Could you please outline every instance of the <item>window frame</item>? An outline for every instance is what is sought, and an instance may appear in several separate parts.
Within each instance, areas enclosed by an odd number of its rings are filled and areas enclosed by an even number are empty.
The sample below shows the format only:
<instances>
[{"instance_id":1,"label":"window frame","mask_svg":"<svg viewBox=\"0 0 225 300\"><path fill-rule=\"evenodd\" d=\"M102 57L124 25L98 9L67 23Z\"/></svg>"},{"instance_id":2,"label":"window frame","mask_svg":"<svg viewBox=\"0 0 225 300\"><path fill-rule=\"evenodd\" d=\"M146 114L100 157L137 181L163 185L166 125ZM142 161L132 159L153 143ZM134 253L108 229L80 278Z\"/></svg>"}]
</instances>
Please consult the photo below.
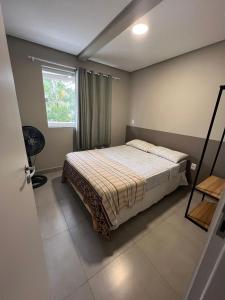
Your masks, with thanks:
<instances>
[{"instance_id":1,"label":"window frame","mask_svg":"<svg viewBox=\"0 0 225 300\"><path fill-rule=\"evenodd\" d=\"M76 117L74 122L68 121L50 121L48 118L47 107L45 93L44 83L44 79L43 72L48 70L52 72L61 75L69 74L74 77L75 90L74 97L74 103L76 106L76 70L72 71L63 69L57 68L50 66L42 65L41 68L42 76L42 80L44 96L44 100L46 112L46 119L48 127L49 128L76 128L77 124L77 119Z\"/></svg>"},{"instance_id":2,"label":"window frame","mask_svg":"<svg viewBox=\"0 0 225 300\"><path fill-rule=\"evenodd\" d=\"M49 128L72 128L76 127L76 122L68 122L54 121L56 122L48 121L47 119L48 127Z\"/></svg>"}]
</instances>

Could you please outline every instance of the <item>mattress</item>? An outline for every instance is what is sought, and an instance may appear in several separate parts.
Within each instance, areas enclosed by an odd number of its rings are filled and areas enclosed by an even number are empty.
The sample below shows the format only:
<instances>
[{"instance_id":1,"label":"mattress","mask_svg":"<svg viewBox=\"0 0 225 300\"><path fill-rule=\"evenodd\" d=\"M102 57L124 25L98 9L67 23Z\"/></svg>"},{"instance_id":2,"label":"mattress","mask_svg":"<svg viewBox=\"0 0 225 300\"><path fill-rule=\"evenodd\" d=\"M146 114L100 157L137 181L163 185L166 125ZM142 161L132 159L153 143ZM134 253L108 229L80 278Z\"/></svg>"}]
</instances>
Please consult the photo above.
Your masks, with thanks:
<instances>
[{"instance_id":1,"label":"mattress","mask_svg":"<svg viewBox=\"0 0 225 300\"><path fill-rule=\"evenodd\" d=\"M177 176L179 173L183 173L186 169L187 160L184 160L179 163L175 163L166 159L150 153L148 153L133 147L125 145L121 145L123 146L119 146L101 149L99 150L105 156L109 159L114 160L124 165L135 172L136 174L145 178L146 182L145 187L145 191L148 191L153 188L168 181L172 178Z\"/></svg>"},{"instance_id":2,"label":"mattress","mask_svg":"<svg viewBox=\"0 0 225 300\"><path fill-rule=\"evenodd\" d=\"M145 152L136 148L126 145L121 146L113 147L96 150L91 156L95 155L95 163L97 163L96 169L89 168L93 160L84 161L85 164L79 162L81 154L77 155L73 153L67 154L63 172L63 180L67 178L81 198L84 204L92 215L94 230L101 232L105 237L110 236L109 231L116 228L130 218L149 207L160 200L165 196L173 191L180 185L188 185L185 174L187 161L186 160L176 163L154 154ZM101 160L107 160L102 171L111 173L105 177L107 182L111 182L107 176L112 175L112 170L110 171L106 165L111 166L118 175L118 169L125 169L129 171L129 178L132 174L139 177L144 183L144 197L141 201L137 201L132 205L119 209L114 219L110 218L109 212L105 206L101 197L93 185L97 180L101 189L103 182L99 178L102 178L102 173L98 179L99 166ZM124 172L119 173L122 183L125 179L122 174L126 174ZM88 179L92 173L92 182ZM100 161L97 158L99 155ZM88 171L88 176L85 172Z\"/></svg>"},{"instance_id":3,"label":"mattress","mask_svg":"<svg viewBox=\"0 0 225 300\"><path fill-rule=\"evenodd\" d=\"M113 224L112 230L114 230L120 226L120 225L136 215L142 211L146 210L154 204L158 202L166 196L176 190L179 186L183 185L187 185L187 181L186 178L185 173L184 171L172 177L167 181L145 192L144 198L142 202L140 202L136 203L133 207L129 209L122 209L117 217L117 222Z\"/></svg>"}]
</instances>

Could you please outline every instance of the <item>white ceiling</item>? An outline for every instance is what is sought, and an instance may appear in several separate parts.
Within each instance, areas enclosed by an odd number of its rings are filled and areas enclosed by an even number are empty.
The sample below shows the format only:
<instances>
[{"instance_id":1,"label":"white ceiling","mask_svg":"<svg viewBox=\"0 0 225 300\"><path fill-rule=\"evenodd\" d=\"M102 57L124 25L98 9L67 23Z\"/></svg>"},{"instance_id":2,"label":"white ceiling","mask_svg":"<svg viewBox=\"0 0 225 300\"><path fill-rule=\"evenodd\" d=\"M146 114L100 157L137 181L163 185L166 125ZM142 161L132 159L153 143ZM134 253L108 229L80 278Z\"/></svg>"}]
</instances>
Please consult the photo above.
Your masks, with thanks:
<instances>
[{"instance_id":1,"label":"white ceiling","mask_svg":"<svg viewBox=\"0 0 225 300\"><path fill-rule=\"evenodd\" d=\"M100 50L92 59L92 60L108 64L115 67L129 71L133 71L138 69L202 47L225 39L225 0L164 0L138 21L139 22L148 24L149 30L145 36L134 36L130 27Z\"/></svg>"},{"instance_id":2,"label":"white ceiling","mask_svg":"<svg viewBox=\"0 0 225 300\"><path fill-rule=\"evenodd\" d=\"M45 0L0 0L2 5L5 22L6 30L8 34L47 46L73 54L77 54L83 50L104 28L131 0Z\"/></svg>"},{"instance_id":3,"label":"white ceiling","mask_svg":"<svg viewBox=\"0 0 225 300\"><path fill-rule=\"evenodd\" d=\"M133 71L138 69L196 49L225 39L225 0L164 0L138 21L143 22L149 25L149 30L147 34L143 36L134 36L129 28L123 32L113 40L96 53L91 59L112 66L129 71ZM106 26L131 0L11 0L0 0L3 7L3 13L5 20L6 30L8 34L15 36L76 55L82 51Z\"/></svg>"}]
</instances>

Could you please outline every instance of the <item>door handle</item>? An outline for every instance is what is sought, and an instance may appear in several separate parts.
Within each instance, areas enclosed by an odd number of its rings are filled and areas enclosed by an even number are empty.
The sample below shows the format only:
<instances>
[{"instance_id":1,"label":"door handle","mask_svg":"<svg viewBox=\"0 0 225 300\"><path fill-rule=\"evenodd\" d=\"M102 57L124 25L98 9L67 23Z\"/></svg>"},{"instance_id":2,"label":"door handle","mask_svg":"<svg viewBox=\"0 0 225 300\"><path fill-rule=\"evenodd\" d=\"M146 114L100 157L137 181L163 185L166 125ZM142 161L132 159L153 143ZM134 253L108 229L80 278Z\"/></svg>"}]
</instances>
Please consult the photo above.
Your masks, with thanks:
<instances>
[{"instance_id":1,"label":"door handle","mask_svg":"<svg viewBox=\"0 0 225 300\"><path fill-rule=\"evenodd\" d=\"M35 172L35 167L25 166L24 171L25 169L26 180L29 185L31 183L31 179Z\"/></svg>"}]
</instances>

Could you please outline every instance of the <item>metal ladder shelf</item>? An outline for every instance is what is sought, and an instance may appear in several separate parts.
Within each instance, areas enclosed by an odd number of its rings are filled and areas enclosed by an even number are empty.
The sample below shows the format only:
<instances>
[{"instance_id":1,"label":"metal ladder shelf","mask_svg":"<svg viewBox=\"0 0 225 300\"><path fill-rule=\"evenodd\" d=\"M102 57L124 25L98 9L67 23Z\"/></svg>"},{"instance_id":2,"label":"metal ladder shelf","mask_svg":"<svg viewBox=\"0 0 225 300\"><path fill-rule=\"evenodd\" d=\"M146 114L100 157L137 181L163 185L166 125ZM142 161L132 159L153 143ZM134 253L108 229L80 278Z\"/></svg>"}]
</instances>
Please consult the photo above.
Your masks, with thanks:
<instances>
[{"instance_id":1,"label":"metal ladder shelf","mask_svg":"<svg viewBox=\"0 0 225 300\"><path fill-rule=\"evenodd\" d=\"M223 142L225 134L225 127L217 150L210 173L209 177L202 181L201 183L197 184L200 172L209 140L220 102L222 94L225 89L225 85L221 85L212 117L207 135L201 156L196 174L185 214L185 218L186 218L201 228L207 231L212 219L214 212L216 208L216 203L220 198L222 193L225 188L225 179L220 177L214 176L213 173ZM189 212L190 207L193 196L195 191L197 191L203 194L201 202L193 209ZM209 196L213 201L209 201L205 200L205 195Z\"/></svg>"}]
</instances>

